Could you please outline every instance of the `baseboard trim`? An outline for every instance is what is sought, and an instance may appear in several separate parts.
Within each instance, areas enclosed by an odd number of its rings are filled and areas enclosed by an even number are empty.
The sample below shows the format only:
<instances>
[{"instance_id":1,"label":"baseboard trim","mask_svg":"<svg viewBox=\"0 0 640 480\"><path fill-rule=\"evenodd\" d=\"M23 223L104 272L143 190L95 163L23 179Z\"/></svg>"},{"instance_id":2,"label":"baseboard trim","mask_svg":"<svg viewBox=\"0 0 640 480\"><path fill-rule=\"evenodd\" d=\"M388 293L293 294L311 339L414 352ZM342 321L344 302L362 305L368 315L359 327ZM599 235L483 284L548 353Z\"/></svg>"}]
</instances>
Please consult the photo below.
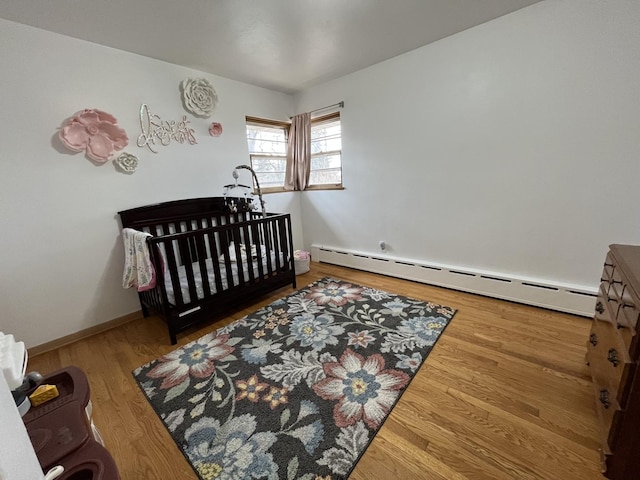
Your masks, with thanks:
<instances>
[{"instance_id":1,"label":"baseboard trim","mask_svg":"<svg viewBox=\"0 0 640 480\"><path fill-rule=\"evenodd\" d=\"M28 356L32 358L42 354L76 342L118 327L132 321L141 319L143 316L141 311L137 311L126 315L82 330L28 349Z\"/></svg>"},{"instance_id":2,"label":"baseboard trim","mask_svg":"<svg viewBox=\"0 0 640 480\"><path fill-rule=\"evenodd\" d=\"M597 288L550 282L521 277L510 276L498 273L420 261L326 246L311 245L312 260L352 268L452 289L530 305L592 318L597 295Z\"/></svg>"}]
</instances>

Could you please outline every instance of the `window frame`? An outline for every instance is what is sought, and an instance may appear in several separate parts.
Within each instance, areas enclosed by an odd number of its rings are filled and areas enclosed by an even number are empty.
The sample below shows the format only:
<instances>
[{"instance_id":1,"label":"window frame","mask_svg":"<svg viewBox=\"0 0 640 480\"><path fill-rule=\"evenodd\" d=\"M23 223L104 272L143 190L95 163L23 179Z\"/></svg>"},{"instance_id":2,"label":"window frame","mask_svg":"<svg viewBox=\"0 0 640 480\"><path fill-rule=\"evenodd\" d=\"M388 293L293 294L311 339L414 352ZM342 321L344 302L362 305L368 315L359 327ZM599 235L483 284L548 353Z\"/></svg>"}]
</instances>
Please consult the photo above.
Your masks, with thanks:
<instances>
[{"instance_id":1,"label":"window frame","mask_svg":"<svg viewBox=\"0 0 640 480\"><path fill-rule=\"evenodd\" d=\"M288 152L288 141L291 122L285 121L280 121L250 116L245 116L245 127L252 125L279 128L283 129ZM309 185L302 191L313 190L343 190L344 188L342 165L342 148L339 150L322 152L322 155L336 153L340 153L340 174L341 182L332 184L317 184ZM337 111L311 118L311 128L316 124L336 119L341 120L340 112ZM277 187L261 187L262 194L286 192L291 191L285 189L284 185ZM253 169L253 156L265 156L254 152L249 152L249 163ZM254 183L252 178L252 184L254 188L254 194L257 194ZM340 137L342 140L342 131ZM310 156L313 158L314 154ZM315 154L316 156L321 154Z\"/></svg>"},{"instance_id":2,"label":"window frame","mask_svg":"<svg viewBox=\"0 0 640 480\"><path fill-rule=\"evenodd\" d=\"M245 116L245 133L247 125L263 126L268 127L281 128L284 132L284 137L287 144L287 151L288 149L288 136L291 123L287 122L273 120L249 116ZM261 187L262 193L264 194L271 193L286 192L284 185L277 187ZM253 169L253 156L265 156L253 152L249 152L249 164ZM252 184L254 188L254 194L258 193L255 187L254 181L252 178ZM287 155L285 151L284 157L286 166L286 159Z\"/></svg>"},{"instance_id":3,"label":"window frame","mask_svg":"<svg viewBox=\"0 0 640 480\"><path fill-rule=\"evenodd\" d=\"M322 152L322 155L340 153L340 183L328 184L318 184L308 185L305 190L340 190L344 189L343 183L342 166L342 148L338 150ZM342 128L340 112L337 111L316 117L311 119L311 127L313 130L314 124L317 124L337 119L340 120L340 126ZM321 154L313 154L312 152L310 161L314 156L318 156ZM339 137L342 141L342 130Z\"/></svg>"}]
</instances>

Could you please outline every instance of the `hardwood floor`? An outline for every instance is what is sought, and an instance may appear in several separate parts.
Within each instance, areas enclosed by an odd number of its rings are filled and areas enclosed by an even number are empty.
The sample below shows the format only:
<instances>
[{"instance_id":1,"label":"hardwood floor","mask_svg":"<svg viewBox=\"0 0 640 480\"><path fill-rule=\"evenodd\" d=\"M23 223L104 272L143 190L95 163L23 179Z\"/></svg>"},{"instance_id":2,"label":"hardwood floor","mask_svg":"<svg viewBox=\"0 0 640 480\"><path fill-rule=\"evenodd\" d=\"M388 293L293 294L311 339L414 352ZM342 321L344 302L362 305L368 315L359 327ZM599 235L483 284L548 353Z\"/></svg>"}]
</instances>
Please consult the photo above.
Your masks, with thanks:
<instances>
[{"instance_id":1,"label":"hardwood floor","mask_svg":"<svg viewBox=\"0 0 640 480\"><path fill-rule=\"evenodd\" d=\"M582 480L600 479L597 422L590 375L584 359L590 323L588 319L334 266L312 263L311 271L298 277L299 288L326 275L396 293L453 307L459 310L422 367L394 409L351 475L352 480L426 479ZM189 480L197 477L138 388L131 374L132 370L176 348L170 345L164 322L154 317L138 320L30 359L29 369L46 373L71 364L79 366L87 373L91 386L95 421L119 467L123 480ZM291 292L291 288L284 288L220 321L179 336L179 346Z\"/></svg>"}]
</instances>

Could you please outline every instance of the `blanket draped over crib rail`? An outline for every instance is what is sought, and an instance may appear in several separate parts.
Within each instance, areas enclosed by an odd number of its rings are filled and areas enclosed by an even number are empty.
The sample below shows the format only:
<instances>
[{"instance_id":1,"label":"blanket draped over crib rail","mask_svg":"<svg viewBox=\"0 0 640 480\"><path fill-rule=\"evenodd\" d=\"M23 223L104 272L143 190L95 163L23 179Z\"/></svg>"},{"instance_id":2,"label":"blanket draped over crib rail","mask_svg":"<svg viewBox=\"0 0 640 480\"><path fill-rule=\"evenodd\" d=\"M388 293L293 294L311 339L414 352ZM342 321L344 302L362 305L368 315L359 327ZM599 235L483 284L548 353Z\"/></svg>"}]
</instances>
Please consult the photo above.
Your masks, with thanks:
<instances>
[{"instance_id":1,"label":"blanket draped over crib rail","mask_svg":"<svg viewBox=\"0 0 640 480\"><path fill-rule=\"evenodd\" d=\"M156 286L156 281L155 270L152 263L146 239L152 235L129 228L122 229L122 236L124 244L125 258L125 264L123 276L123 288L137 287L139 292L148 290Z\"/></svg>"},{"instance_id":2,"label":"blanket draped over crib rail","mask_svg":"<svg viewBox=\"0 0 640 480\"><path fill-rule=\"evenodd\" d=\"M263 294L290 284L295 288L295 279L291 223L290 214L261 214L250 211L230 212L221 196L171 201L118 212L122 222L126 257L131 260L130 269L126 267L122 285L137 286L142 310L146 317L153 311L168 322L171 343L176 344L176 334L197 322L212 319L232 307ZM144 245L139 256L135 248L140 242ZM125 231L135 240L125 239Z\"/></svg>"}]
</instances>

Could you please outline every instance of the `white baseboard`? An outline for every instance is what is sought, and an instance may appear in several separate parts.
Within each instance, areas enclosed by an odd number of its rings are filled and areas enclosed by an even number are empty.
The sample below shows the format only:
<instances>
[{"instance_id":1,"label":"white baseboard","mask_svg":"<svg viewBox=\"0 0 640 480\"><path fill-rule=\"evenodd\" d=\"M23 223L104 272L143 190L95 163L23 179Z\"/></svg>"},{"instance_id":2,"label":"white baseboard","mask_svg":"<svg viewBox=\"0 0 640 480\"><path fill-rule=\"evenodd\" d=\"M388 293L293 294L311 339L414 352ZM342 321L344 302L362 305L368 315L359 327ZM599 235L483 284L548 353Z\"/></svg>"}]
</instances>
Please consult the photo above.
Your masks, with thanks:
<instances>
[{"instance_id":1,"label":"white baseboard","mask_svg":"<svg viewBox=\"0 0 640 480\"><path fill-rule=\"evenodd\" d=\"M547 282L466 268L437 264L431 264L419 261L325 246L311 245L312 260L386 275L486 296L512 301L592 318L597 294L597 288Z\"/></svg>"}]
</instances>

